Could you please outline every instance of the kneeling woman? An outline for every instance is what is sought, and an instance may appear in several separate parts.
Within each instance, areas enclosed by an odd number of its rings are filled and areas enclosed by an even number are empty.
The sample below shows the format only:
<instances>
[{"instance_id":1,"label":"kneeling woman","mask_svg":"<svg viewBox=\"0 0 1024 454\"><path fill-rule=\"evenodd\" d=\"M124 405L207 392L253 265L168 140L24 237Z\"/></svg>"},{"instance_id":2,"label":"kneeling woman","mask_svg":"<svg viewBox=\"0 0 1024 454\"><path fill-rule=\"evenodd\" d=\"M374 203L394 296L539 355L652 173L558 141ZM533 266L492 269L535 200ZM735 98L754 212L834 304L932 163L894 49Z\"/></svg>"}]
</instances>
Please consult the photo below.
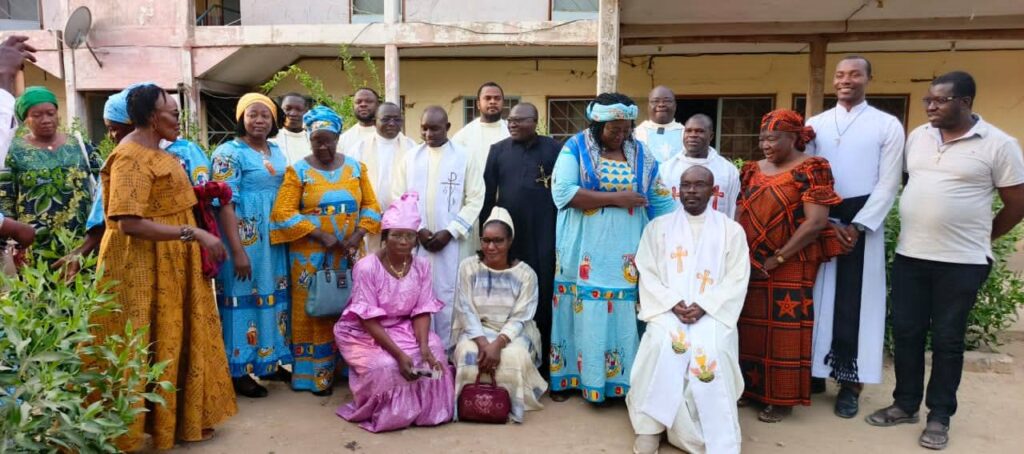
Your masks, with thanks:
<instances>
[{"instance_id":1,"label":"kneeling woman","mask_svg":"<svg viewBox=\"0 0 1024 454\"><path fill-rule=\"evenodd\" d=\"M476 382L478 373L492 374L498 385L508 389L512 398L511 420L522 423L524 410L542 410L539 398L547 390L547 384L539 374L541 338L533 318L538 304L538 286L536 273L526 263L509 258L509 249L513 241L514 227L509 212L496 206L482 228L480 257L468 257L460 264L453 336L457 342L455 353L457 364L456 393L465 385Z\"/></svg>"},{"instance_id":2,"label":"kneeling woman","mask_svg":"<svg viewBox=\"0 0 1024 454\"><path fill-rule=\"evenodd\" d=\"M416 244L416 232L421 222L415 193L407 193L389 207L382 218L384 248L360 260L353 269L353 292L349 304L334 328L335 342L350 368L349 386L355 400L338 408L337 414L371 432L381 432L400 429L413 425L428 426L450 422L454 411L453 371L446 361L443 341L430 331L431 315L440 310L444 304L435 297L432 288L429 262L425 258L414 257L413 250ZM433 378L423 370L433 370L438 378Z\"/></svg>"}]
</instances>

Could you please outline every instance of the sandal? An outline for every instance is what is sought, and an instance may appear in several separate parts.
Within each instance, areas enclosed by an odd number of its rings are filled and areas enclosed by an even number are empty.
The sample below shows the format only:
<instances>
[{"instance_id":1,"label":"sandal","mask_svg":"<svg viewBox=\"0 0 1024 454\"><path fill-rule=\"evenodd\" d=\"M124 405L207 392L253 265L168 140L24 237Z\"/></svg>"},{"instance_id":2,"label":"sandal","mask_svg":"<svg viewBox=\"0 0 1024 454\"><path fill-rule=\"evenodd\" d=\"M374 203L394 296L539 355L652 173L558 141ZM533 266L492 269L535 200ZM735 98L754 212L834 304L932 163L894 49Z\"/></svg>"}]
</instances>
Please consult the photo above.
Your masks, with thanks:
<instances>
[{"instance_id":1,"label":"sandal","mask_svg":"<svg viewBox=\"0 0 1024 454\"><path fill-rule=\"evenodd\" d=\"M216 430L212 428L208 428L206 429L202 429L201 433L201 437L199 441L207 441L213 438L215 431Z\"/></svg>"},{"instance_id":2,"label":"sandal","mask_svg":"<svg viewBox=\"0 0 1024 454\"><path fill-rule=\"evenodd\" d=\"M316 396L322 397L331 396L333 393L333 387L329 387L325 389L318 391L313 391L312 394Z\"/></svg>"},{"instance_id":3,"label":"sandal","mask_svg":"<svg viewBox=\"0 0 1024 454\"><path fill-rule=\"evenodd\" d=\"M260 385L248 375L244 375L244 376L232 379L233 385L236 393L249 398L263 398L267 396L268 392L266 388Z\"/></svg>"},{"instance_id":4,"label":"sandal","mask_svg":"<svg viewBox=\"0 0 1024 454\"><path fill-rule=\"evenodd\" d=\"M882 408L867 416L865 420L868 424L879 427L888 427L900 424L916 424L919 420L917 413L909 414L894 404L888 407Z\"/></svg>"},{"instance_id":5,"label":"sandal","mask_svg":"<svg viewBox=\"0 0 1024 454\"><path fill-rule=\"evenodd\" d=\"M919 439L920 446L934 450L942 450L947 447L949 439L948 432L950 426L937 421L929 421L926 426Z\"/></svg>"},{"instance_id":6,"label":"sandal","mask_svg":"<svg viewBox=\"0 0 1024 454\"><path fill-rule=\"evenodd\" d=\"M741 397L741 398L737 400L737 407L739 408L743 408L748 406L752 403L750 399L745 397Z\"/></svg>"},{"instance_id":7,"label":"sandal","mask_svg":"<svg viewBox=\"0 0 1024 454\"><path fill-rule=\"evenodd\" d=\"M758 414L758 418L761 422L770 423L776 423L780 422L788 416L792 414L792 406L782 406L768 405Z\"/></svg>"}]
</instances>

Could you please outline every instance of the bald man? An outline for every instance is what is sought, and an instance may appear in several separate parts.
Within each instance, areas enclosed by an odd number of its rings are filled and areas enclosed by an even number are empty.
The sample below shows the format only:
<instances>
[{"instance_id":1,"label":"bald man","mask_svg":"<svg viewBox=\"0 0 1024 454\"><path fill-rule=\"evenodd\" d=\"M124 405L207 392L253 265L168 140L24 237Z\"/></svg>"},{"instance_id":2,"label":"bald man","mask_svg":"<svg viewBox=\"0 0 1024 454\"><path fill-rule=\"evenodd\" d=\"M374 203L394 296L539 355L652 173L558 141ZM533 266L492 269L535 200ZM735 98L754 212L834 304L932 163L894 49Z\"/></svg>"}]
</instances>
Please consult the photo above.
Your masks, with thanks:
<instances>
[{"instance_id":1,"label":"bald man","mask_svg":"<svg viewBox=\"0 0 1024 454\"><path fill-rule=\"evenodd\" d=\"M742 227L722 213L708 208L715 182L713 173L704 166L692 166L679 179L681 209L651 221L644 230L635 260L639 275L640 308L638 317L647 323L630 376L631 387L626 402L636 437L633 452L649 454L658 452L662 434L667 432L668 442L690 453L739 453L741 441L736 402L745 387L738 360L738 341L736 322L743 307L750 271L748 247Z\"/></svg>"},{"instance_id":2,"label":"bald man","mask_svg":"<svg viewBox=\"0 0 1024 454\"><path fill-rule=\"evenodd\" d=\"M433 289L436 297L444 303L444 308L432 316L432 329L445 343L449 351L455 345L450 332L459 262L463 259L475 253L468 240L472 225L479 215L483 202L485 192L482 167L465 150L447 139L450 126L446 110L438 106L428 106L421 116L421 135L424 143L408 152L394 171L391 194L391 200L398 200L404 192L413 191L419 193L419 207L422 220L418 235L419 249L418 253L431 261Z\"/></svg>"},{"instance_id":3,"label":"bald man","mask_svg":"<svg viewBox=\"0 0 1024 454\"><path fill-rule=\"evenodd\" d=\"M655 158L660 164L680 153L683 149L683 125L675 121L676 105L675 94L666 86L657 86L649 92L648 107L648 119L636 127L634 132L636 139L644 143L645 147ZM678 176L670 181L678 181Z\"/></svg>"},{"instance_id":4,"label":"bald man","mask_svg":"<svg viewBox=\"0 0 1024 454\"><path fill-rule=\"evenodd\" d=\"M705 167L713 173L715 181L710 202L710 206L731 218L735 218L736 203L740 190L739 172L733 163L719 154L710 144L714 137L714 124L711 118L703 114L695 114L685 122L683 133L684 152L675 154L660 164L660 171L663 181L674 183L671 187L673 198L680 199L681 189L675 185L685 170L697 166Z\"/></svg>"}]
</instances>

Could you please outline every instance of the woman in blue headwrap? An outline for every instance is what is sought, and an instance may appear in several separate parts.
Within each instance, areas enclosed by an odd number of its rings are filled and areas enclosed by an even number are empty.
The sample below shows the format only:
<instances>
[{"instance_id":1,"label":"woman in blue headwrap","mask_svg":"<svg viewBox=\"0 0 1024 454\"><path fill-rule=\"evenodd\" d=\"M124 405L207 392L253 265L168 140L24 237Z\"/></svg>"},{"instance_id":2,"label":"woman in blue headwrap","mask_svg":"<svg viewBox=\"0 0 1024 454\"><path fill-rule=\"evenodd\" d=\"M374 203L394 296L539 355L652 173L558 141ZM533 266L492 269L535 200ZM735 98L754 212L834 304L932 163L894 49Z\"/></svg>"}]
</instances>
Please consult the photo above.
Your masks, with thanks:
<instances>
[{"instance_id":1,"label":"woman in blue headwrap","mask_svg":"<svg viewBox=\"0 0 1024 454\"><path fill-rule=\"evenodd\" d=\"M609 397L624 397L628 391L630 372L639 341L636 317L638 273L633 262L643 228L652 219L675 209L670 193L658 176L657 163L631 134L638 109L633 99L617 93L603 93L586 108L590 126L567 141L559 155L553 171L552 196L558 209L556 233L556 267L550 366L552 396L555 401L565 400L566 394L556 392L579 389L586 400L599 404Z\"/></svg>"},{"instance_id":2,"label":"woman in blue headwrap","mask_svg":"<svg viewBox=\"0 0 1024 454\"><path fill-rule=\"evenodd\" d=\"M0 211L7 216L32 225L38 230L36 243L48 248L53 239L51 228L65 228L82 236L92 200L93 190L101 163L92 146L76 134L71 137L61 131L57 97L45 87L35 86L29 88L16 100L15 113L18 120L26 125L29 132L22 137L14 139L0 175Z\"/></svg>"},{"instance_id":3,"label":"woman in blue headwrap","mask_svg":"<svg viewBox=\"0 0 1024 454\"><path fill-rule=\"evenodd\" d=\"M275 244L288 243L291 280L293 367L292 386L294 390L308 390L317 395L332 394L333 376L338 355L333 333L335 318L316 318L306 315L305 308L309 285L328 253L334 269L347 268L356 257L367 233L375 234L380 232L380 209L364 164L336 151L343 120L338 114L325 106L317 106L306 113L303 118L313 153L288 168L278 194L272 214L271 242Z\"/></svg>"}]
</instances>

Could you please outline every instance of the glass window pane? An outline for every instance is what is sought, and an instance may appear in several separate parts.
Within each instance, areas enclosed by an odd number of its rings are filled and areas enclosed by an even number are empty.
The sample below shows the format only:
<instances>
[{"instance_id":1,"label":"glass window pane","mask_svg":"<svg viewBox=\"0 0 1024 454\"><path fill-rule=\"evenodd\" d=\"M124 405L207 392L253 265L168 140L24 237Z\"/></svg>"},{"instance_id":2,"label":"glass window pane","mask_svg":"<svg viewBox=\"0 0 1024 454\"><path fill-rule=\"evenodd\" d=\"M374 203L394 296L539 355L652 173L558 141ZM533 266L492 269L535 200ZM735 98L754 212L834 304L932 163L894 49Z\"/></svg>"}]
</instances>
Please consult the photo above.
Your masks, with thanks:
<instances>
[{"instance_id":1,"label":"glass window pane","mask_svg":"<svg viewBox=\"0 0 1024 454\"><path fill-rule=\"evenodd\" d=\"M477 97L472 96L463 97L464 121L465 125L477 118L480 114L477 108ZM501 116L506 119L511 109L520 102L520 97L514 96L506 96L504 99L504 104Z\"/></svg>"}]
</instances>

